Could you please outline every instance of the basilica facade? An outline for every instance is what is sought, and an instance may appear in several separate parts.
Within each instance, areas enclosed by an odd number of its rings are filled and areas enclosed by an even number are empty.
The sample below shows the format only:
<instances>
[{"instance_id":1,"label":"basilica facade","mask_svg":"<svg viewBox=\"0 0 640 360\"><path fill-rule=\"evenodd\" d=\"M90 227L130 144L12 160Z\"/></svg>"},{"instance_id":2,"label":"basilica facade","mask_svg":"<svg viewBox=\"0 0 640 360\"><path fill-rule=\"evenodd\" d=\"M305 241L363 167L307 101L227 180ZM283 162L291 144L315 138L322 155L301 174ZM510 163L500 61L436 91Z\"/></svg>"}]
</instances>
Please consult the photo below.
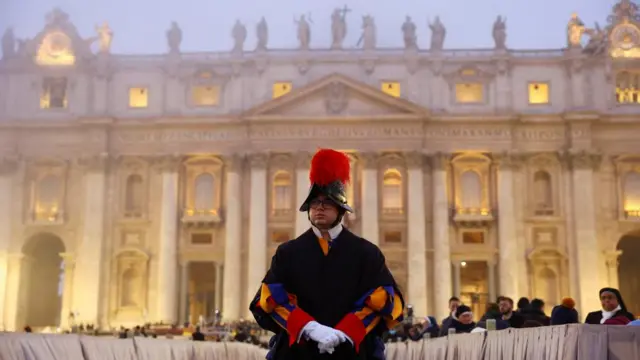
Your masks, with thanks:
<instances>
[{"instance_id":1,"label":"basilica facade","mask_svg":"<svg viewBox=\"0 0 640 360\"><path fill-rule=\"evenodd\" d=\"M296 210L309 191L308 162L318 147L330 147L348 152L352 160L352 182L347 192L355 212L344 219L347 227L380 247L397 281L418 315L446 316L448 297L458 295L478 313L499 295L537 297L547 302L547 312L565 296L575 297L581 314L599 309L598 288L605 286L619 287L632 311L640 312L640 269L632 254L640 254L640 85L638 7L624 0L614 7L607 27L590 29L575 15L567 26L567 48L554 50L508 50L504 20L498 19L493 29L494 49L446 50L444 24L437 20L432 26L431 49L418 49L411 19L402 26L405 48L380 50L375 45L375 23L367 16L362 49L343 48L345 12L334 12L331 48L309 48L309 26L302 17L298 24L299 50L269 49L265 20L257 25L258 48L245 50L246 27L236 23L233 51L221 53L184 53L179 49L183 33L175 23L167 33L168 53L160 55L119 55L110 53L112 33L107 24L98 29L97 48L80 35L65 12L52 11L41 34L17 44L10 29L5 33L0 68L0 327L10 329L90 323L103 327L154 322L175 323L211 317L217 309L228 321L249 316L248 307L277 247L309 228L307 215Z\"/></svg>"}]
</instances>

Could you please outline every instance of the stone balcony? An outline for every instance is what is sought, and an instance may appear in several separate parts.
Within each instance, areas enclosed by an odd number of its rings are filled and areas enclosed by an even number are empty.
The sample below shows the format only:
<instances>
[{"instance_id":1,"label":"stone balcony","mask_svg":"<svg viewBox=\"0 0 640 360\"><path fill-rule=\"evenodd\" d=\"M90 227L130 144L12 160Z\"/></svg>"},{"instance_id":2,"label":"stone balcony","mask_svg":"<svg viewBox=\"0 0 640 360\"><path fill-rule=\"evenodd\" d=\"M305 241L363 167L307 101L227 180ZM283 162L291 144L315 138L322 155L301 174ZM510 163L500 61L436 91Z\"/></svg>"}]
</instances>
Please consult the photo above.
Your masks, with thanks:
<instances>
[{"instance_id":1,"label":"stone balcony","mask_svg":"<svg viewBox=\"0 0 640 360\"><path fill-rule=\"evenodd\" d=\"M185 225L195 227L204 227L213 226L222 223L222 218L220 209L199 210L193 209L183 209L183 215L181 220Z\"/></svg>"},{"instance_id":2,"label":"stone balcony","mask_svg":"<svg viewBox=\"0 0 640 360\"><path fill-rule=\"evenodd\" d=\"M467 227L474 227L485 226L489 223L495 220L494 212L492 209L484 208L470 208L456 207L451 210L452 214L452 218L453 222L460 226Z\"/></svg>"},{"instance_id":3,"label":"stone balcony","mask_svg":"<svg viewBox=\"0 0 640 360\"><path fill-rule=\"evenodd\" d=\"M55 208L53 209L38 209L33 211L28 214L26 221L27 225L36 226L47 226L64 225L64 212L59 209Z\"/></svg>"}]
</instances>

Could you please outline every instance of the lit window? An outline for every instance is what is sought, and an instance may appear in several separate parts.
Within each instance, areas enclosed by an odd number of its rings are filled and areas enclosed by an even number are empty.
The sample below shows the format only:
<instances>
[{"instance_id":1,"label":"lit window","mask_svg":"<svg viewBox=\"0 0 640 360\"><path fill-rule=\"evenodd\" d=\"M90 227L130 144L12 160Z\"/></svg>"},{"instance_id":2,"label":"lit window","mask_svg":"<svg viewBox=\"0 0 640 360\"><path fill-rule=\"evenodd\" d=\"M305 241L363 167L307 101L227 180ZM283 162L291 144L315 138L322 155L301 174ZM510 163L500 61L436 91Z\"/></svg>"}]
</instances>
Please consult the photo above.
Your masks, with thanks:
<instances>
[{"instance_id":1,"label":"lit window","mask_svg":"<svg viewBox=\"0 0 640 360\"><path fill-rule=\"evenodd\" d=\"M462 235L463 243L466 244L483 244L484 242L484 232L480 231L475 231L473 232L464 232Z\"/></svg>"},{"instance_id":2,"label":"lit window","mask_svg":"<svg viewBox=\"0 0 640 360\"><path fill-rule=\"evenodd\" d=\"M40 98L40 109L63 109L67 108L67 79L63 77L59 78L46 78L43 80Z\"/></svg>"},{"instance_id":3,"label":"lit window","mask_svg":"<svg viewBox=\"0 0 640 360\"><path fill-rule=\"evenodd\" d=\"M208 86L194 86L192 89L192 101L194 105L199 106L216 106L219 104L220 86L210 85Z\"/></svg>"},{"instance_id":4,"label":"lit window","mask_svg":"<svg viewBox=\"0 0 640 360\"><path fill-rule=\"evenodd\" d=\"M402 242L402 232L400 231L388 231L384 233L384 242L387 243L393 243L397 244Z\"/></svg>"},{"instance_id":5,"label":"lit window","mask_svg":"<svg viewBox=\"0 0 640 360\"><path fill-rule=\"evenodd\" d=\"M389 169L384 173L383 180L383 196L382 201L384 214L398 214L402 213L403 206L402 175L396 169Z\"/></svg>"},{"instance_id":6,"label":"lit window","mask_svg":"<svg viewBox=\"0 0 640 360\"><path fill-rule=\"evenodd\" d=\"M381 85L381 90L388 95L395 97L400 97L401 93L400 88L400 84L397 82L382 82Z\"/></svg>"},{"instance_id":7,"label":"lit window","mask_svg":"<svg viewBox=\"0 0 640 360\"><path fill-rule=\"evenodd\" d=\"M457 103L482 103L484 100L484 85L480 83L460 83L455 85L455 94Z\"/></svg>"},{"instance_id":8,"label":"lit window","mask_svg":"<svg viewBox=\"0 0 640 360\"><path fill-rule=\"evenodd\" d=\"M616 100L618 104L640 104L640 74L635 72L621 71L616 76L616 88L615 90Z\"/></svg>"},{"instance_id":9,"label":"lit window","mask_svg":"<svg viewBox=\"0 0 640 360\"><path fill-rule=\"evenodd\" d=\"M549 104L549 85L546 83L529 83L528 88L529 104Z\"/></svg>"},{"instance_id":10,"label":"lit window","mask_svg":"<svg viewBox=\"0 0 640 360\"><path fill-rule=\"evenodd\" d=\"M273 197L272 201L273 205L273 212L276 216L290 213L292 206L292 180L290 174L287 172L279 172L274 176L273 183Z\"/></svg>"},{"instance_id":11,"label":"lit window","mask_svg":"<svg viewBox=\"0 0 640 360\"><path fill-rule=\"evenodd\" d=\"M289 82L275 82L273 86L273 93L272 95L274 99L278 98L287 94L291 92L292 88L292 84Z\"/></svg>"},{"instance_id":12,"label":"lit window","mask_svg":"<svg viewBox=\"0 0 640 360\"><path fill-rule=\"evenodd\" d=\"M129 108L144 108L148 107L148 89L146 88L135 87L129 89Z\"/></svg>"}]
</instances>

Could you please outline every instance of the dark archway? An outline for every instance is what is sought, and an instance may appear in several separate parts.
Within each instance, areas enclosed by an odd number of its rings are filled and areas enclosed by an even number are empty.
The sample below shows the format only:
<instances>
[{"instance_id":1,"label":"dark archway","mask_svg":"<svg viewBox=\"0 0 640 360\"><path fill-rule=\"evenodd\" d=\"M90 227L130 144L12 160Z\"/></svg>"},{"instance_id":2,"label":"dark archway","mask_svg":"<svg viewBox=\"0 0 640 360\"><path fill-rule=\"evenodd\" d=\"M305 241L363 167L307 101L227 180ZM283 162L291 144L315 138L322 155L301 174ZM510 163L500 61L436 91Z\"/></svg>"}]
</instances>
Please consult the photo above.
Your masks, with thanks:
<instances>
[{"instance_id":1,"label":"dark archway","mask_svg":"<svg viewBox=\"0 0 640 360\"><path fill-rule=\"evenodd\" d=\"M635 234L622 237L618 244L617 249L623 251L619 258L618 272L619 280L619 288L629 311L636 316L640 316L640 263L638 260L638 254L640 254L640 234Z\"/></svg>"},{"instance_id":2,"label":"dark archway","mask_svg":"<svg viewBox=\"0 0 640 360\"><path fill-rule=\"evenodd\" d=\"M65 252L64 242L56 235L46 233L33 236L24 244L23 251L25 257L23 277L20 285L25 287L21 301L24 305L24 316L25 324L35 328L48 326L55 327L59 326L62 301L62 273L62 259L60 254Z\"/></svg>"}]
</instances>

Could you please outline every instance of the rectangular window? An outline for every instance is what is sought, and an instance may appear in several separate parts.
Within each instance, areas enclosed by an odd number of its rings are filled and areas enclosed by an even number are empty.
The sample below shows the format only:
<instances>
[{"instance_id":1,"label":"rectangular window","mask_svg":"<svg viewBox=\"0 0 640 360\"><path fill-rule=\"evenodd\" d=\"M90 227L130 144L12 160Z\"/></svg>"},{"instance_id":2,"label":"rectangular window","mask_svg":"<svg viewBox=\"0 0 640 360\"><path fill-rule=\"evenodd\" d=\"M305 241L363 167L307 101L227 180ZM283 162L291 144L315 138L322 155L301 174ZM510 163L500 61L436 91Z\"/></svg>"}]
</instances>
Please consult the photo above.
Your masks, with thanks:
<instances>
[{"instance_id":1,"label":"rectangular window","mask_svg":"<svg viewBox=\"0 0 640 360\"><path fill-rule=\"evenodd\" d=\"M397 244L402 243L402 232L400 231L388 231L384 233L384 242L386 243L393 244Z\"/></svg>"},{"instance_id":2,"label":"rectangular window","mask_svg":"<svg viewBox=\"0 0 640 360\"><path fill-rule=\"evenodd\" d=\"M194 245L209 245L213 243L213 241L212 234L208 233L194 233L192 234L191 235L191 243Z\"/></svg>"},{"instance_id":3,"label":"rectangular window","mask_svg":"<svg viewBox=\"0 0 640 360\"><path fill-rule=\"evenodd\" d=\"M277 82L273 84L272 95L273 99L275 99L285 95L291 92L292 88L292 86L291 82Z\"/></svg>"},{"instance_id":4,"label":"rectangular window","mask_svg":"<svg viewBox=\"0 0 640 360\"><path fill-rule=\"evenodd\" d=\"M484 102L484 84L480 83L459 83L455 85L455 94L457 103L466 104L476 104Z\"/></svg>"},{"instance_id":5,"label":"rectangular window","mask_svg":"<svg viewBox=\"0 0 640 360\"><path fill-rule=\"evenodd\" d=\"M480 231L472 231L474 232L466 231L468 232L463 232L462 236L463 244L484 244L484 232Z\"/></svg>"},{"instance_id":6,"label":"rectangular window","mask_svg":"<svg viewBox=\"0 0 640 360\"><path fill-rule=\"evenodd\" d=\"M129 89L129 108L148 108L148 89L143 87L134 87Z\"/></svg>"},{"instance_id":7,"label":"rectangular window","mask_svg":"<svg viewBox=\"0 0 640 360\"><path fill-rule=\"evenodd\" d=\"M68 107L67 96L68 81L66 77L48 77L43 80L40 98L40 109L64 109Z\"/></svg>"},{"instance_id":8,"label":"rectangular window","mask_svg":"<svg viewBox=\"0 0 640 360\"><path fill-rule=\"evenodd\" d=\"M533 82L528 84L528 92L529 104L535 105L542 104L549 104L549 84L543 83Z\"/></svg>"},{"instance_id":9,"label":"rectangular window","mask_svg":"<svg viewBox=\"0 0 640 360\"><path fill-rule=\"evenodd\" d=\"M205 86L193 86L191 91L192 103L196 106L215 106L219 105L220 89L219 85L207 85Z\"/></svg>"},{"instance_id":10,"label":"rectangular window","mask_svg":"<svg viewBox=\"0 0 640 360\"><path fill-rule=\"evenodd\" d=\"M395 97L400 97L401 93L400 88L401 90L400 83L398 82L382 82L381 85L381 90L386 94Z\"/></svg>"}]
</instances>

